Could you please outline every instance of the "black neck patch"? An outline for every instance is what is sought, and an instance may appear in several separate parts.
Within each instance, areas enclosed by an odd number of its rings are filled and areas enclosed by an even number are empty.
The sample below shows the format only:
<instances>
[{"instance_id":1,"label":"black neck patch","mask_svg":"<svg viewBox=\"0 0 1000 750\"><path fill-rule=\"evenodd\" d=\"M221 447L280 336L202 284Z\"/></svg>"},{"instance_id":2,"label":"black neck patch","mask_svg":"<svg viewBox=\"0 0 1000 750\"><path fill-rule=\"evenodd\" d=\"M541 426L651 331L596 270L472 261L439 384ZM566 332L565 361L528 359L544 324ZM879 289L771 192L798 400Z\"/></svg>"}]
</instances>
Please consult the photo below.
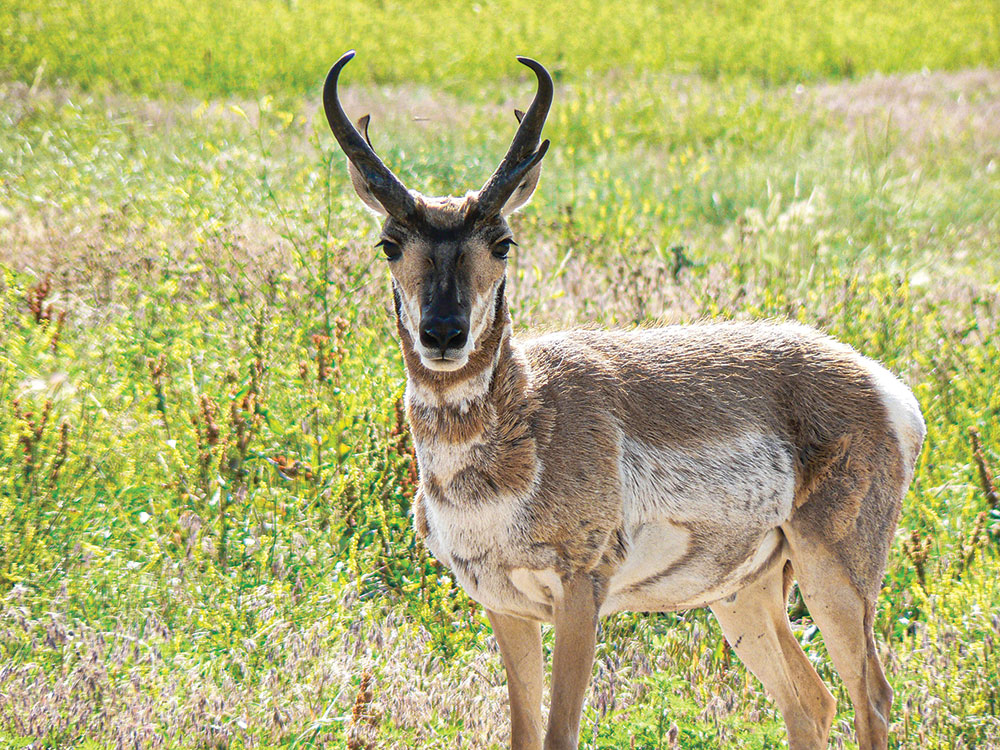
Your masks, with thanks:
<instances>
[{"instance_id":1,"label":"black neck patch","mask_svg":"<svg viewBox=\"0 0 1000 750\"><path fill-rule=\"evenodd\" d=\"M504 278L501 283L496 294L494 315L495 319L500 315L501 310L505 297L505 290L506 278Z\"/></svg>"},{"instance_id":2,"label":"black neck patch","mask_svg":"<svg viewBox=\"0 0 1000 750\"><path fill-rule=\"evenodd\" d=\"M394 283L392 287L393 296L394 308L396 316L397 322L401 322L401 297Z\"/></svg>"}]
</instances>

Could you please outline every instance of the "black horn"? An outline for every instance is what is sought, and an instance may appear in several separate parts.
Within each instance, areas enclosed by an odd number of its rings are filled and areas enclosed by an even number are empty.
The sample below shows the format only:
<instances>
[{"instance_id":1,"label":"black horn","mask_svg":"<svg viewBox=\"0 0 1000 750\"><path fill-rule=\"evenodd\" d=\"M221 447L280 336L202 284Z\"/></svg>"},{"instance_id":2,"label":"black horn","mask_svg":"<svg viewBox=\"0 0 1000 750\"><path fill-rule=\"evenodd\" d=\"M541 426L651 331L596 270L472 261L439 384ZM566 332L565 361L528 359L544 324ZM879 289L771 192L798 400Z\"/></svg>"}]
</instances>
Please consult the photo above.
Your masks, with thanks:
<instances>
[{"instance_id":1,"label":"black horn","mask_svg":"<svg viewBox=\"0 0 1000 750\"><path fill-rule=\"evenodd\" d=\"M477 206L479 216L483 218L497 215L526 175L543 157L549 145L548 141L540 142L540 137L553 97L553 81L547 70L537 61L524 57L517 57L518 62L528 67L535 73L538 80L537 92L527 112L522 115L515 109L520 124L506 155L496 170L479 192Z\"/></svg>"},{"instance_id":2,"label":"black horn","mask_svg":"<svg viewBox=\"0 0 1000 750\"><path fill-rule=\"evenodd\" d=\"M412 196L402 183L379 158L369 144L367 137L363 137L349 120L340 103L337 90L338 78L341 70L355 55L355 51L351 50L343 55L331 68L326 79L323 95L324 108L329 125L340 146L350 161L362 176L373 194L389 214L400 221L406 221L412 218L416 211L416 205ZM364 117L364 127L367 132L367 119Z\"/></svg>"}]
</instances>

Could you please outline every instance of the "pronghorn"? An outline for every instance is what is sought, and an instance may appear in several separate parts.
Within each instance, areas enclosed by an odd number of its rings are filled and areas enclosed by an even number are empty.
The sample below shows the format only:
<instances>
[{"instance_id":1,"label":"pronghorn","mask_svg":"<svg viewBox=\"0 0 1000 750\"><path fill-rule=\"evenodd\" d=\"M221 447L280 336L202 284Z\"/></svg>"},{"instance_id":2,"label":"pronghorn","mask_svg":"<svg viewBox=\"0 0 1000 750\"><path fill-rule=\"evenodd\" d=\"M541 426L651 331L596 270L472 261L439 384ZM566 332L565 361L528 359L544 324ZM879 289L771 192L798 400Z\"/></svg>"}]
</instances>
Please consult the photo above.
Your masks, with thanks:
<instances>
[{"instance_id":1,"label":"pronghorn","mask_svg":"<svg viewBox=\"0 0 1000 750\"><path fill-rule=\"evenodd\" d=\"M891 541L926 428L912 392L878 363L813 329L789 323L710 323L613 332L573 331L515 340L505 296L506 255L515 242L505 217L531 198L549 142L539 140L554 90L546 68L529 58L516 58L537 75L537 91L501 164L480 190L461 197L432 198L408 190L376 155L368 138L368 116L352 125L338 100L337 81L353 50L332 66L323 90L325 112L361 201L384 218L379 245L388 260L398 331L407 372L406 405L419 465L420 485L413 508L416 531L472 598L485 607L506 665L513 749L577 748L583 697L590 682L599 616L623 610L668 611L709 606L734 650L778 703L792 750L825 747L837 704L791 633L785 603L795 578L855 707L859 747L885 749L892 692L876 652L872 620ZM551 702L546 729L542 721L542 621L554 624Z\"/></svg>"}]
</instances>

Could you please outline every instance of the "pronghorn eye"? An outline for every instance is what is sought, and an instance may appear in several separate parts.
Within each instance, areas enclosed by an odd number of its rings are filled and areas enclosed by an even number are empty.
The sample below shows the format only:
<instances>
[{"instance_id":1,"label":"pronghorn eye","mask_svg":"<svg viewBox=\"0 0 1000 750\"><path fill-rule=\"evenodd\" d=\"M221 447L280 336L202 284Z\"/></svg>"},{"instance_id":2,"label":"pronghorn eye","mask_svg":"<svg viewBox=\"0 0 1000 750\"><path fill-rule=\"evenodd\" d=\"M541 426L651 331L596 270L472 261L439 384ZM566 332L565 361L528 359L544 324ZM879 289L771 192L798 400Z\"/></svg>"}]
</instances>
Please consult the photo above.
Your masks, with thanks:
<instances>
[{"instance_id":1,"label":"pronghorn eye","mask_svg":"<svg viewBox=\"0 0 1000 750\"><path fill-rule=\"evenodd\" d=\"M381 247L387 259L391 261L396 260L401 257L402 253L401 246L397 243L386 239L381 239L374 247Z\"/></svg>"},{"instance_id":2,"label":"pronghorn eye","mask_svg":"<svg viewBox=\"0 0 1000 750\"><path fill-rule=\"evenodd\" d=\"M491 251L493 256L499 259L506 259L511 247L518 247L517 243L512 238L508 237L494 243Z\"/></svg>"}]
</instances>

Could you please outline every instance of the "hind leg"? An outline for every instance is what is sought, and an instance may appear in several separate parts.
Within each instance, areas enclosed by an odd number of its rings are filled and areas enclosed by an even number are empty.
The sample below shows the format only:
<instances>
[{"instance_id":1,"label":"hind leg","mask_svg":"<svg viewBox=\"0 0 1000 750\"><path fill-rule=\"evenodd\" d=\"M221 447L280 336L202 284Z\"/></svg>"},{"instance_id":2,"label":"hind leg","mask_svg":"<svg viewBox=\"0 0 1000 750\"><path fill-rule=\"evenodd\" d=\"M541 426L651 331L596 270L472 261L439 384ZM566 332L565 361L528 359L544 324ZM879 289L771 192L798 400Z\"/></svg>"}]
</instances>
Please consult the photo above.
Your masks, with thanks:
<instances>
[{"instance_id":1,"label":"hind leg","mask_svg":"<svg viewBox=\"0 0 1000 750\"><path fill-rule=\"evenodd\" d=\"M786 609L786 591L782 563L778 563L754 583L741 590L730 600L719 601L711 606L727 640L747 667L763 684L768 693L773 697L786 723L789 750L816 750L827 747L827 738L836 708L836 702L806 657L790 629Z\"/></svg>"},{"instance_id":2,"label":"hind leg","mask_svg":"<svg viewBox=\"0 0 1000 750\"><path fill-rule=\"evenodd\" d=\"M791 550L792 564L801 590L811 615L821 631L826 647L834 666L847 687L855 712L855 726L859 750L885 750L888 746L888 723L893 694L876 652L873 628L875 605L874 597L864 595L851 580L843 562L825 546L798 534L792 529L785 529Z\"/></svg>"}]
</instances>

